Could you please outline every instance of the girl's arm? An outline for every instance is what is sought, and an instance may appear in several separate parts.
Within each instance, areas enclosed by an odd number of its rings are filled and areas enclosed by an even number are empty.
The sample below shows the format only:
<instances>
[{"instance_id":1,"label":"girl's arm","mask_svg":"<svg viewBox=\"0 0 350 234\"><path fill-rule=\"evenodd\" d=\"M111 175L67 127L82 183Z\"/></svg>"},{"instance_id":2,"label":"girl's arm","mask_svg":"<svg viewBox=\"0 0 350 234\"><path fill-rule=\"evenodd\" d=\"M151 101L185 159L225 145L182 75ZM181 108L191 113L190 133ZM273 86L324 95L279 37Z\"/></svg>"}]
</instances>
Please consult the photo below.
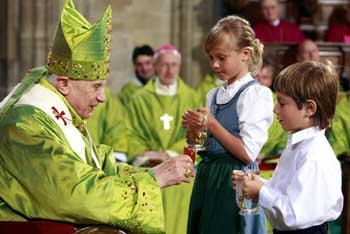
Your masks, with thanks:
<instances>
[{"instance_id":1,"label":"girl's arm","mask_svg":"<svg viewBox=\"0 0 350 234\"><path fill-rule=\"evenodd\" d=\"M224 146L230 153L234 155L241 161L247 164L249 164L253 162L252 160L247 153L244 146L243 141L239 138L233 135L222 126L209 112L209 110L206 110L208 114L208 119L207 128L220 143L224 145Z\"/></svg>"},{"instance_id":2,"label":"girl's arm","mask_svg":"<svg viewBox=\"0 0 350 234\"><path fill-rule=\"evenodd\" d=\"M183 118L185 123L201 128L208 129L218 141L222 143L229 152L234 155L243 162L249 164L253 162L245 150L244 145L241 139L233 135L228 131L213 117L208 109L202 107L195 110L189 110L185 112Z\"/></svg>"},{"instance_id":3,"label":"girl's arm","mask_svg":"<svg viewBox=\"0 0 350 234\"><path fill-rule=\"evenodd\" d=\"M185 113L183 117L186 123L201 128L205 128L210 131L213 135L230 153L234 155L243 162L249 164L255 160L261 149L268 137L268 129L273 120L273 101L271 91L266 87L255 85L248 88L241 94L237 103L237 111L239 118L239 122L240 138L233 135L222 126L211 114L208 107L213 97L212 92L209 92L207 96L207 108L198 108L195 110L190 110Z\"/></svg>"}]
</instances>

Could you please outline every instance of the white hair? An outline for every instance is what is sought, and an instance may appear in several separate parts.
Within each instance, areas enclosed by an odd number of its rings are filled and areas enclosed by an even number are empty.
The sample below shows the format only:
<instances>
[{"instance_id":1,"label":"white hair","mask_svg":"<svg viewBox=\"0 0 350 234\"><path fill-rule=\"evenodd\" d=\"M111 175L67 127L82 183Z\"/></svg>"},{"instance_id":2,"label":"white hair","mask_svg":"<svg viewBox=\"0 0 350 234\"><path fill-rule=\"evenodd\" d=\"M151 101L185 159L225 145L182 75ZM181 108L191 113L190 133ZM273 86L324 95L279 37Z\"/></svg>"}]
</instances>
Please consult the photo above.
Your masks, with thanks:
<instances>
[{"instance_id":1,"label":"white hair","mask_svg":"<svg viewBox=\"0 0 350 234\"><path fill-rule=\"evenodd\" d=\"M58 75L57 77L57 75L52 73L48 73L46 76L46 80L50 83L55 87L56 87L56 83Z\"/></svg>"},{"instance_id":2,"label":"white hair","mask_svg":"<svg viewBox=\"0 0 350 234\"><path fill-rule=\"evenodd\" d=\"M170 49L162 49L164 50L160 50L160 51L155 53L153 57L155 63L156 61L157 63L157 60L161 54L165 53L166 52L170 52L174 54L176 56L180 58L180 62L181 60L181 55L179 51L178 50Z\"/></svg>"}]
</instances>

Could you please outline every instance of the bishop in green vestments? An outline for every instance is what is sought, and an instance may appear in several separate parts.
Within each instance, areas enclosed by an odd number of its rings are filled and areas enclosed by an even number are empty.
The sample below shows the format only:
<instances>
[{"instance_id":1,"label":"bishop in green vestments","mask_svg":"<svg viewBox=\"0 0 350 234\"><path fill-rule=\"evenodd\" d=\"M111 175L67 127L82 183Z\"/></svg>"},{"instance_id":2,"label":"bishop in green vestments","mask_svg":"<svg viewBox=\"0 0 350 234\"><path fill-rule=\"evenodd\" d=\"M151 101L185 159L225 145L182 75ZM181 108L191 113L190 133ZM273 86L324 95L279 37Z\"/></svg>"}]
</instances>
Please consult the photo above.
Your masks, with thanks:
<instances>
[{"instance_id":1,"label":"bishop in green vestments","mask_svg":"<svg viewBox=\"0 0 350 234\"><path fill-rule=\"evenodd\" d=\"M166 45L159 48L155 54L155 66L157 77L148 82L146 86L136 93L134 97L129 103L128 108L130 124L129 135L129 161L139 161L146 158L162 161L169 157L182 153L185 145L185 131L182 127L182 115L186 110L198 107L199 102L194 91L186 85L178 75L180 70L181 56L177 49L174 46ZM192 189L192 185L184 184L163 190L163 197L165 213L166 234L182 234L186 233L189 202Z\"/></svg>"},{"instance_id":2,"label":"bishop in green vestments","mask_svg":"<svg viewBox=\"0 0 350 234\"><path fill-rule=\"evenodd\" d=\"M10 221L50 220L82 225L103 224L138 233L164 233L164 221L161 188L183 182L190 182L187 176L194 173L191 158L184 156L170 159L154 168L149 169L132 167L126 164L115 164L111 147L104 145L94 145L85 126L85 120L90 117L94 108L100 103L105 101L104 88L109 71L111 20L111 8L108 7L103 17L92 26L76 11L72 0L67 0L64 5L52 48L48 58L47 66L32 69L23 80L0 104L0 223L5 224Z\"/></svg>"}]
</instances>

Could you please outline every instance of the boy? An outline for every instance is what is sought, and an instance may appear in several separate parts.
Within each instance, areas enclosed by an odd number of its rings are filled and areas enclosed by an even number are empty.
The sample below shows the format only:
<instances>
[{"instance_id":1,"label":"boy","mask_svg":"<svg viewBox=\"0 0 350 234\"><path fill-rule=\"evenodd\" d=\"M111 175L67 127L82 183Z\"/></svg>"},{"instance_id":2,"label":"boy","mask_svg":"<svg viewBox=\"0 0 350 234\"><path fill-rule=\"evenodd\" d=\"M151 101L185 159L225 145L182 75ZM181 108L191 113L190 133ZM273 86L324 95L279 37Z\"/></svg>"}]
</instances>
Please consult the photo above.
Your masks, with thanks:
<instances>
[{"instance_id":1,"label":"boy","mask_svg":"<svg viewBox=\"0 0 350 234\"><path fill-rule=\"evenodd\" d=\"M276 78L274 85L277 98L277 104L274 110L280 123L285 131L289 132L287 145L279 161L272 178L268 181L262 181L258 176L251 174L243 177L243 194L248 198L254 198L259 197L259 203L264 209L267 217L274 229L274 234L285 233L318 233L327 234L328 222L334 220L340 215L343 205L343 196L341 190L341 168L332 149L325 136L325 130L329 125L335 111L338 86L338 78L333 66L329 64L323 64L315 62L302 62L290 66L283 70ZM240 177L240 171L234 171L232 176L234 185Z\"/></svg>"}]
</instances>

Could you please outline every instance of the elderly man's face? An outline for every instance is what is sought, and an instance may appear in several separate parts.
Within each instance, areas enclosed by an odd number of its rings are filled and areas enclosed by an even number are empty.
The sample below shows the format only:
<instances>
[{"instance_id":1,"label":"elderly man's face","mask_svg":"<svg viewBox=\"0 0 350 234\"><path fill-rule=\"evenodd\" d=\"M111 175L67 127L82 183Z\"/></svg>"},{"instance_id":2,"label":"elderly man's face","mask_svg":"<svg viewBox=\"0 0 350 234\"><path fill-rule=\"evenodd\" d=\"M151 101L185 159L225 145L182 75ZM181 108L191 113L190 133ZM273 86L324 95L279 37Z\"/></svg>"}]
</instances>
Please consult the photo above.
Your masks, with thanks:
<instances>
[{"instance_id":1,"label":"elderly man's face","mask_svg":"<svg viewBox=\"0 0 350 234\"><path fill-rule=\"evenodd\" d=\"M170 51L165 51L160 54L156 59L155 64L156 73L158 76L161 84L166 85L170 85L174 83L176 79L176 78L179 74L180 70L181 60L180 56L177 52L169 50Z\"/></svg>"},{"instance_id":2,"label":"elderly man's face","mask_svg":"<svg viewBox=\"0 0 350 234\"><path fill-rule=\"evenodd\" d=\"M271 87L273 82L273 71L271 67L269 66L263 66L261 70L259 71L257 76L256 78L259 82L260 84L265 86L267 87Z\"/></svg>"},{"instance_id":3,"label":"elderly man's face","mask_svg":"<svg viewBox=\"0 0 350 234\"><path fill-rule=\"evenodd\" d=\"M300 46L299 50L298 59L300 62L305 61L314 61L319 62L320 60L319 49L317 45L317 44L310 40L305 40Z\"/></svg>"},{"instance_id":4,"label":"elderly man's face","mask_svg":"<svg viewBox=\"0 0 350 234\"><path fill-rule=\"evenodd\" d=\"M68 86L69 92L65 96L68 101L77 113L81 118L86 119L90 118L95 107L100 103L104 102L106 98L105 99L104 88L106 81L104 80L91 81L79 80L68 80Z\"/></svg>"},{"instance_id":5,"label":"elderly man's face","mask_svg":"<svg viewBox=\"0 0 350 234\"><path fill-rule=\"evenodd\" d=\"M141 55L137 56L134 62L135 72L138 77L144 80L148 80L154 75L153 56L145 55Z\"/></svg>"},{"instance_id":6,"label":"elderly man's face","mask_svg":"<svg viewBox=\"0 0 350 234\"><path fill-rule=\"evenodd\" d=\"M262 12L265 19L267 21L272 24L275 21L280 18L280 6L277 0L262 0L261 3Z\"/></svg>"}]
</instances>

